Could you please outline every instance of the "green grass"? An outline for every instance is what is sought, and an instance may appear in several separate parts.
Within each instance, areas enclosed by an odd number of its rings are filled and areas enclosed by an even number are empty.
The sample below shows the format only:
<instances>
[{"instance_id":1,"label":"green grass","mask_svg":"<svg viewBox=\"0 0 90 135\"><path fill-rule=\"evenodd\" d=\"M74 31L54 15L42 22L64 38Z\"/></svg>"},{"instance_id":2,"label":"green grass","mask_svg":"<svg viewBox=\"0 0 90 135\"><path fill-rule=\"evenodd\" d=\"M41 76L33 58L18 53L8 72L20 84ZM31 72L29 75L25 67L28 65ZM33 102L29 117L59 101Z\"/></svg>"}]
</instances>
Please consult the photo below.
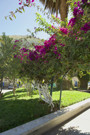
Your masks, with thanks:
<instances>
[{"instance_id":1,"label":"green grass","mask_svg":"<svg viewBox=\"0 0 90 135\"><path fill-rule=\"evenodd\" d=\"M12 92L7 92L9 93L4 94L3 98L0 99L0 132L2 132L9 129L25 123L35 119L43 116L49 113L51 113L51 109L49 105L43 102L43 101L39 99L38 91L34 91L33 96L31 97L27 96L27 93L25 89L17 89L16 92L16 96L14 97ZM90 94L88 93L81 92L75 91L63 91L62 94L62 98L61 107L65 107L78 102L88 98L90 98ZM55 106L54 110L55 112L58 108L59 98L60 93L58 90L57 92L53 92L53 99Z\"/></svg>"}]
</instances>

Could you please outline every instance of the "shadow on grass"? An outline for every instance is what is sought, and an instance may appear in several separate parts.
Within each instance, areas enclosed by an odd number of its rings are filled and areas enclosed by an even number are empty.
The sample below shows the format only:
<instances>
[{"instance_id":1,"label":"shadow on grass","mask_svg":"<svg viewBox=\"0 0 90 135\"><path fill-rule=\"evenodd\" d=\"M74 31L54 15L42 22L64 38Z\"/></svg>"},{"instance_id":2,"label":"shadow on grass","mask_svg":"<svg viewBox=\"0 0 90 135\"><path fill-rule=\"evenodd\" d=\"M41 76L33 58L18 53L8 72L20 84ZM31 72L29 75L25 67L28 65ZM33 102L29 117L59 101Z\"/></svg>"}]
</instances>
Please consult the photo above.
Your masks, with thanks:
<instances>
[{"instance_id":1,"label":"shadow on grass","mask_svg":"<svg viewBox=\"0 0 90 135\"><path fill-rule=\"evenodd\" d=\"M12 98L13 96L13 91L9 91L9 92L4 93L2 98L1 101L3 99L4 101L4 98Z\"/></svg>"},{"instance_id":2,"label":"shadow on grass","mask_svg":"<svg viewBox=\"0 0 90 135\"><path fill-rule=\"evenodd\" d=\"M2 132L9 129L25 123L35 119L43 116L49 113L50 113L50 106L49 108L48 104L40 102L41 101L37 98L38 99L21 100L15 99L17 100L7 100L1 99L0 102L0 132Z\"/></svg>"},{"instance_id":3,"label":"shadow on grass","mask_svg":"<svg viewBox=\"0 0 90 135\"><path fill-rule=\"evenodd\" d=\"M26 90L27 89L17 89L15 92L15 96L13 95L13 91L8 92L4 94L2 98L4 99L8 99L6 98L10 99L12 98L13 100L13 98L16 99L22 97L26 97L28 94Z\"/></svg>"}]
</instances>

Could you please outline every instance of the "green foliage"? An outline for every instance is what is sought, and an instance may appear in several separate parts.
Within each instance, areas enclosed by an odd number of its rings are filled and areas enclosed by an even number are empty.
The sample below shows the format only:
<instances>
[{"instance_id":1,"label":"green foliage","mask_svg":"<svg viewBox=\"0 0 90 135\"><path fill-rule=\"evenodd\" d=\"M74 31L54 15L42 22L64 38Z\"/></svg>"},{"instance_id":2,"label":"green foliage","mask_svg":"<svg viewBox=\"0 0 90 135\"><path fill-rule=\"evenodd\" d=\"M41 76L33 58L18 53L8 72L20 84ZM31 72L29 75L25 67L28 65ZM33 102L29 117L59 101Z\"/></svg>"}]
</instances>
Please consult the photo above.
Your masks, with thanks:
<instances>
[{"instance_id":1,"label":"green foliage","mask_svg":"<svg viewBox=\"0 0 90 135\"><path fill-rule=\"evenodd\" d=\"M73 13L74 5L75 7L74 3L82 0L68 0L68 2L66 3L70 4L71 13L72 11Z\"/></svg>"},{"instance_id":2,"label":"green foliage","mask_svg":"<svg viewBox=\"0 0 90 135\"><path fill-rule=\"evenodd\" d=\"M18 72L20 67L19 60L15 59L14 56L15 55L17 50L19 49L19 45L17 45L17 49L14 49L15 42L14 42L12 38L10 38L4 34L3 34L2 38L1 38L3 42L1 42L0 51L0 74L4 76L2 77L8 77L12 79Z\"/></svg>"},{"instance_id":3,"label":"green foliage","mask_svg":"<svg viewBox=\"0 0 90 135\"><path fill-rule=\"evenodd\" d=\"M37 11L36 16L36 22L38 22L40 26L40 27L37 28L36 28L35 32L41 31L48 32L46 33L51 34L52 31L49 31L49 26L51 29L51 24L47 23L45 19L43 18L42 17ZM42 26L42 29L41 27Z\"/></svg>"}]
</instances>

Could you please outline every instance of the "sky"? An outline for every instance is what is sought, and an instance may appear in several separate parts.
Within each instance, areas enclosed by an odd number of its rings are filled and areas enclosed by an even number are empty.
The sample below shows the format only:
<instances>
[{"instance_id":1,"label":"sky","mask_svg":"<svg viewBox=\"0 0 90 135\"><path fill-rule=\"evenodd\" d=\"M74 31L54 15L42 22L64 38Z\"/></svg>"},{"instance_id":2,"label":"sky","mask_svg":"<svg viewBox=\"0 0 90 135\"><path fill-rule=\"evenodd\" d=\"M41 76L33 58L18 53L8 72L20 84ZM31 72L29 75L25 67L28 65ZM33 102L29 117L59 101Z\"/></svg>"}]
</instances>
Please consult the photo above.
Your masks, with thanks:
<instances>
[{"instance_id":1,"label":"sky","mask_svg":"<svg viewBox=\"0 0 90 135\"><path fill-rule=\"evenodd\" d=\"M39 26L37 22L36 24L35 18L36 20L36 14L34 13L39 12L42 16L42 17L46 19L48 23L49 22L50 22L48 18L41 13L43 12L38 11L37 8L32 6L33 7L27 7L25 8L25 12L21 13L23 14L19 13L14 14L16 15L16 19L12 19L14 20L12 21L8 18L9 19L5 20L5 16L7 16L11 13L8 12L13 11L15 11L17 7L18 8L21 5L17 4L19 3L18 0L0 0L0 34L1 36L4 31L6 35L30 35L28 31L26 30L29 29L33 32L34 31L34 27L38 27ZM37 33L36 37L39 38L44 39L48 39L49 37L46 33L42 32L38 32L40 33ZM36 0L36 5L38 5L44 9L44 6L38 1L40 0ZM69 12L69 17L67 18L71 18L71 16Z\"/></svg>"}]
</instances>

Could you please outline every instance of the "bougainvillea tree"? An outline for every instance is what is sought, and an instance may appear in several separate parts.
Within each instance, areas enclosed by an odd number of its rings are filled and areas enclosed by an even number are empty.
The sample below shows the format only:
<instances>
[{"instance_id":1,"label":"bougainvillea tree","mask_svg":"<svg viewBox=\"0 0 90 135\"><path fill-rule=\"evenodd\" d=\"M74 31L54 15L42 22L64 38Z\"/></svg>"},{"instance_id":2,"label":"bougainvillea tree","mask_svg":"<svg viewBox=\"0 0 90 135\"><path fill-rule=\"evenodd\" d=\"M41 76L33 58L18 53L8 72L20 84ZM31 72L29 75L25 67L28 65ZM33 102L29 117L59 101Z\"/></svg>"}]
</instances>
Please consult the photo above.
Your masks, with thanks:
<instances>
[{"instance_id":1,"label":"bougainvillea tree","mask_svg":"<svg viewBox=\"0 0 90 135\"><path fill-rule=\"evenodd\" d=\"M89 9L90 3L87 1L89 0L82 0L80 3L79 1L74 3L73 14L73 18L70 19L66 27L60 27L56 28L55 26L49 25L45 22L45 25L42 18L38 17L38 21L43 25L43 28L40 29L40 28L37 30L42 30L46 31L52 35L49 40L46 40L43 45L37 45L33 47L36 49L32 50L29 50L25 48L22 48L18 54L15 57L19 58L21 60L23 67L22 71L22 75L27 75L25 76L32 78L30 79L35 79L39 81L40 82L42 82L43 78L47 83L54 75L57 79L61 74L63 80L63 77L69 72L67 71L80 70L83 68L85 69L89 69L90 65L89 66L90 54L90 40L89 42L90 34L90 20L88 16L89 16ZM56 19L53 17L55 21L59 22L59 20L57 17Z\"/></svg>"}]
</instances>

